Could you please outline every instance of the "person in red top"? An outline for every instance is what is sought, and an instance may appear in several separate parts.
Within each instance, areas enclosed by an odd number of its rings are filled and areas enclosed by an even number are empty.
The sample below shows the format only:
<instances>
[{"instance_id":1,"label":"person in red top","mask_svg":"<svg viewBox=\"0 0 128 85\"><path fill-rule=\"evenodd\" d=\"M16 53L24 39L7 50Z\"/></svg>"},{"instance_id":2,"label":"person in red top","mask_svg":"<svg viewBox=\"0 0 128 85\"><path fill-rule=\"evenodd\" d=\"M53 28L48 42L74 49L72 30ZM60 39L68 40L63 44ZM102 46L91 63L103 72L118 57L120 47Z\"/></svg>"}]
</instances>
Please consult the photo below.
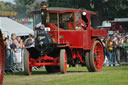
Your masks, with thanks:
<instances>
[{"instance_id":1,"label":"person in red top","mask_svg":"<svg viewBox=\"0 0 128 85\"><path fill-rule=\"evenodd\" d=\"M120 25L119 30L119 32L123 33L124 32L124 28Z\"/></svg>"},{"instance_id":2,"label":"person in red top","mask_svg":"<svg viewBox=\"0 0 128 85\"><path fill-rule=\"evenodd\" d=\"M81 29L85 30L87 26L85 22L84 23L84 19L83 21L80 17L77 22L76 20L76 27L78 27L79 29L83 28Z\"/></svg>"}]
</instances>

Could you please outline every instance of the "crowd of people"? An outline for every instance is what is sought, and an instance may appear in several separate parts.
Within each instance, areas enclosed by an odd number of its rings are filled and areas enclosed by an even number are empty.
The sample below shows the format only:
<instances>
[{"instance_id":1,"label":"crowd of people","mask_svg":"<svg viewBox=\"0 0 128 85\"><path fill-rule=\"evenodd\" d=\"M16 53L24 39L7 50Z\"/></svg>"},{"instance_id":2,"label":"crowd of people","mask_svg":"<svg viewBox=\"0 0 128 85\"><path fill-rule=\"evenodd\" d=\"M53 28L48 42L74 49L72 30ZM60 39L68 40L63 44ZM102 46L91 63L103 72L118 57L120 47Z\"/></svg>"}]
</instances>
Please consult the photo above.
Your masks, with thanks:
<instances>
[{"instance_id":1,"label":"crowd of people","mask_svg":"<svg viewBox=\"0 0 128 85\"><path fill-rule=\"evenodd\" d=\"M9 40L6 36L5 38L5 34L3 34L3 38L6 50L12 49L14 52L17 52L17 49L22 49L24 46L23 41L20 36L16 36L16 34L12 33L11 35L11 39Z\"/></svg>"},{"instance_id":2,"label":"crowd of people","mask_svg":"<svg viewBox=\"0 0 128 85\"><path fill-rule=\"evenodd\" d=\"M6 50L12 49L14 52L17 52L17 49L23 49L24 47L24 43L20 36L16 36L16 34L14 33L11 34L11 39L7 39L9 38L5 37L5 34L2 35L5 46ZM31 34L28 35L30 36L26 39L32 39L33 41L33 35Z\"/></svg>"},{"instance_id":3,"label":"crowd of people","mask_svg":"<svg viewBox=\"0 0 128 85\"><path fill-rule=\"evenodd\" d=\"M20 62L20 64L23 63L22 60L21 60L24 54L23 53L23 48L25 47L24 42L21 38L20 36L16 36L16 34L14 33L12 33L11 36L10 40L9 38L5 36L5 34L2 35L5 46L5 72L14 72L12 71L16 72L13 70L16 70L19 65ZM30 36L26 39L32 39L33 37L33 35L31 34L28 35ZM14 66L18 66L16 67L14 69Z\"/></svg>"},{"instance_id":4,"label":"crowd of people","mask_svg":"<svg viewBox=\"0 0 128 85\"><path fill-rule=\"evenodd\" d=\"M105 60L108 59L108 65L111 66L116 66L116 61L119 65L120 63L120 61L122 57L124 58L124 62L128 62L128 34L118 33L115 33L111 34L106 37L101 39L102 42L104 47L105 55Z\"/></svg>"}]
</instances>

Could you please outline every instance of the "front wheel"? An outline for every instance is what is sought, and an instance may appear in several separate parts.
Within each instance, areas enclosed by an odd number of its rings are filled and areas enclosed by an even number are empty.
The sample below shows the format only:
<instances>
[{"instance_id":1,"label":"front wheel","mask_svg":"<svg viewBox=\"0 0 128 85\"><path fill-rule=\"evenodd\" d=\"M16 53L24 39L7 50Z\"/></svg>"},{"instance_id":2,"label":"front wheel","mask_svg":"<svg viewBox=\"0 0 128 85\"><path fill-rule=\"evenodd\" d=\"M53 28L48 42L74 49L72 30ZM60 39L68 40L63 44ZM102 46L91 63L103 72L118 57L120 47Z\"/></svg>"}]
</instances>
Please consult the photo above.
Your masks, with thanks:
<instances>
[{"instance_id":1,"label":"front wheel","mask_svg":"<svg viewBox=\"0 0 128 85\"><path fill-rule=\"evenodd\" d=\"M96 40L93 44L93 47L90 53L90 65L92 72L102 71L101 70L103 66L104 58L104 52L103 47L100 41Z\"/></svg>"},{"instance_id":2,"label":"front wheel","mask_svg":"<svg viewBox=\"0 0 128 85\"><path fill-rule=\"evenodd\" d=\"M24 49L24 71L26 75L31 75L32 73L32 69L30 59L30 55L28 51L26 50L28 49Z\"/></svg>"},{"instance_id":3,"label":"front wheel","mask_svg":"<svg viewBox=\"0 0 128 85\"><path fill-rule=\"evenodd\" d=\"M66 50L65 49L61 49L60 52L60 70L62 73L66 73L67 71L67 57Z\"/></svg>"}]
</instances>

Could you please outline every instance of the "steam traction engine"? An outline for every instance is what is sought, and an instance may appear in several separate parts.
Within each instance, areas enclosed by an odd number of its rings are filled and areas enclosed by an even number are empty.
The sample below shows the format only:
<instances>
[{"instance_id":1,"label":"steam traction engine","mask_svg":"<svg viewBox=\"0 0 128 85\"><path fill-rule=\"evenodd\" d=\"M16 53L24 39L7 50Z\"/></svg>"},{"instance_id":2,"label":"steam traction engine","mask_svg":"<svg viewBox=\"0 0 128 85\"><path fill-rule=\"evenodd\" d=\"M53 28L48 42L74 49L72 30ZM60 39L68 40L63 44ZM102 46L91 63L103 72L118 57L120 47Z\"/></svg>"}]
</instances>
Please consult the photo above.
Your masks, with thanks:
<instances>
[{"instance_id":1,"label":"steam traction engine","mask_svg":"<svg viewBox=\"0 0 128 85\"><path fill-rule=\"evenodd\" d=\"M4 43L2 38L2 34L0 29L0 85L2 85L4 73L4 67L5 63L4 65L5 61L4 58L5 60L5 53L4 46L5 48Z\"/></svg>"},{"instance_id":2,"label":"steam traction engine","mask_svg":"<svg viewBox=\"0 0 128 85\"><path fill-rule=\"evenodd\" d=\"M64 73L67 72L67 64L74 66L77 62L78 63L82 64L82 66L86 66L90 72L94 72L99 71L102 69L104 60L104 53L102 44L99 38L100 37L107 36L107 34L106 30L95 30L95 29L91 27L91 24L90 15L96 13L88 11L76 9L60 8L47 8L47 6L43 4L40 6L41 10L33 11L29 14L32 14L34 19L34 42L32 47L32 41L31 39L27 41L26 45L25 54L25 73L29 75L33 74L32 73L32 67L37 66L45 66L47 72L49 73L56 72L60 72Z\"/></svg>"}]
</instances>

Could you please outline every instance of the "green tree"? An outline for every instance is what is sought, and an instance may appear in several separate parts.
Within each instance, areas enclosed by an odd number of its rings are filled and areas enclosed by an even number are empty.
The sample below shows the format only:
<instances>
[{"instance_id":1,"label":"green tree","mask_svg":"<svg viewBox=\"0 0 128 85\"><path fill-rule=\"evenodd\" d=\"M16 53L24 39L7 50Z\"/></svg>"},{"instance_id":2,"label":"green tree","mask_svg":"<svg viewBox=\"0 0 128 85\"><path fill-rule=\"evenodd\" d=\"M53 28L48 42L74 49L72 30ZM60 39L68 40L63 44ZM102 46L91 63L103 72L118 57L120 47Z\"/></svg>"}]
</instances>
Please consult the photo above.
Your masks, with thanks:
<instances>
[{"instance_id":1,"label":"green tree","mask_svg":"<svg viewBox=\"0 0 128 85\"><path fill-rule=\"evenodd\" d=\"M127 14L128 8L128 0L48 0L48 6L51 7L59 7L74 8L80 8L90 10L96 12L97 14L94 18L93 16L93 21L94 25L93 23L94 26L101 25L102 23L102 21L107 20L114 20L112 19L119 17L117 18L128 17L128 12ZM19 8L18 9L26 7L26 9L22 10L24 14L24 10L25 11L27 12L33 9L38 9L40 5L39 4L39 3L34 2L38 0L21 0L19 1L24 1L25 5L26 6L22 6ZM21 14L23 13L21 12L20 12ZM20 0L15 0L18 1ZM23 5L22 3L21 5Z\"/></svg>"},{"instance_id":2,"label":"green tree","mask_svg":"<svg viewBox=\"0 0 128 85\"><path fill-rule=\"evenodd\" d=\"M36 0L15 0L16 6L16 10L18 13L18 18L30 17L29 12L30 12L35 9L38 9L39 8L39 4L34 1Z\"/></svg>"},{"instance_id":3,"label":"green tree","mask_svg":"<svg viewBox=\"0 0 128 85\"><path fill-rule=\"evenodd\" d=\"M64 7L79 8L87 9L88 10L94 11L98 14L94 17L93 22L95 23L93 24L94 26L101 25L102 23L102 21L107 20L113 20L113 19L118 17L120 18L124 17L128 17L128 12L127 14L128 8L128 0L48 0L48 3L50 7L58 7L56 6Z\"/></svg>"},{"instance_id":4,"label":"green tree","mask_svg":"<svg viewBox=\"0 0 128 85\"><path fill-rule=\"evenodd\" d=\"M1 0L0 5L1 12L2 11L13 11L14 9L14 5L10 4L12 3L6 2L2 2Z\"/></svg>"}]
</instances>

